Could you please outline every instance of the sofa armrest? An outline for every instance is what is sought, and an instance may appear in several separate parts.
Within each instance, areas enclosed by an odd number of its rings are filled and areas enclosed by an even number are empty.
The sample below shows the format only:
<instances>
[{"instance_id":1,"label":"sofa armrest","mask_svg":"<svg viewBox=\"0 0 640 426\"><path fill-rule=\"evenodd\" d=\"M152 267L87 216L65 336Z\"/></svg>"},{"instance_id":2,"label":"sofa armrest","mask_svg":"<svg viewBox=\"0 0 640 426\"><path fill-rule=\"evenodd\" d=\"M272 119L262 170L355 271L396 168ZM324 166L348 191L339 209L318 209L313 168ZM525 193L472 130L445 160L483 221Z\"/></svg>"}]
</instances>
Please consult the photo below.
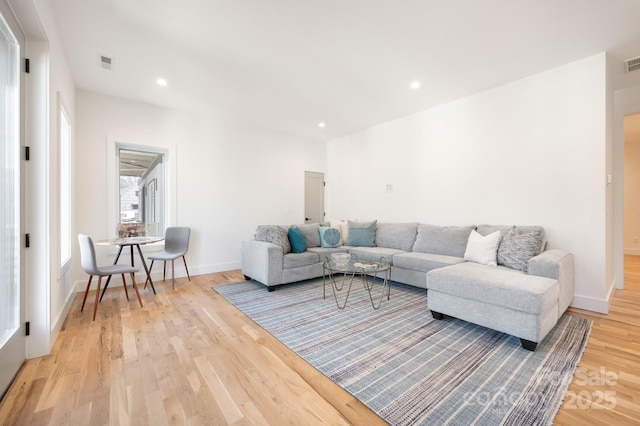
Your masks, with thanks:
<instances>
[{"instance_id":1,"label":"sofa armrest","mask_svg":"<svg viewBox=\"0 0 640 426\"><path fill-rule=\"evenodd\" d=\"M552 249L543 252L529 260L528 265L528 274L555 279L559 281L560 294L559 297L559 316L565 311L573 300L574 292L574 258L572 254L564 250L558 249Z\"/></svg>"},{"instance_id":2,"label":"sofa armrest","mask_svg":"<svg viewBox=\"0 0 640 426\"><path fill-rule=\"evenodd\" d=\"M282 283L283 275L284 254L281 246L267 242L252 240L242 242L242 270L243 274L268 286L278 285Z\"/></svg>"}]
</instances>

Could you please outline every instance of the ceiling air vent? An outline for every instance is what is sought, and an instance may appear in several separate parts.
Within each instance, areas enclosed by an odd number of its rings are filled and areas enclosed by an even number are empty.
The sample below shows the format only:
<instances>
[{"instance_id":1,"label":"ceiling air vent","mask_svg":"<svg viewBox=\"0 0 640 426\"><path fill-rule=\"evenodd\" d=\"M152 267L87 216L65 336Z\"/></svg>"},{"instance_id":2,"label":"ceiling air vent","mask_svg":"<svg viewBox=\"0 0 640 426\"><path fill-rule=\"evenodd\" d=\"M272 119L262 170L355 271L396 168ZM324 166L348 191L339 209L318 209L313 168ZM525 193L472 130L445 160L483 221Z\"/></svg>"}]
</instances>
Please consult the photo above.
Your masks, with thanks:
<instances>
[{"instance_id":1,"label":"ceiling air vent","mask_svg":"<svg viewBox=\"0 0 640 426\"><path fill-rule=\"evenodd\" d=\"M113 59L110 57L102 55L99 55L99 60L100 66L104 69L108 70L112 70L113 64Z\"/></svg>"},{"instance_id":2,"label":"ceiling air vent","mask_svg":"<svg viewBox=\"0 0 640 426\"><path fill-rule=\"evenodd\" d=\"M640 57L638 57L634 58L628 59L624 61L625 71L625 73L636 71L640 70Z\"/></svg>"}]
</instances>

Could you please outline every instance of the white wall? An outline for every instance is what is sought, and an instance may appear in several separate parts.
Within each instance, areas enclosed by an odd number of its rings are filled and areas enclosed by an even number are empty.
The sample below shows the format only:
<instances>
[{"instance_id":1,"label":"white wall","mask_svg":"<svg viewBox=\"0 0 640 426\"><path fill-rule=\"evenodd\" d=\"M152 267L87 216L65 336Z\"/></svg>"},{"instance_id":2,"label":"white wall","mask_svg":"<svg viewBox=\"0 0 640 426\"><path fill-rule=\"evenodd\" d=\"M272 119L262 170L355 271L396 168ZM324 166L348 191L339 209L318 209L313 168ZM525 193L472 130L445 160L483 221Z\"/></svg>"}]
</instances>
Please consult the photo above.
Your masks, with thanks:
<instances>
[{"instance_id":1,"label":"white wall","mask_svg":"<svg viewBox=\"0 0 640 426\"><path fill-rule=\"evenodd\" d=\"M279 224L302 223L304 215L304 170L325 172L325 144L303 140L264 129L252 128L236 123L106 96L78 89L76 101L76 181L75 192L76 210L75 232L88 234L96 240L113 237L108 230L113 229L108 212L106 147L111 141L169 149L170 175L167 182L176 186L170 193L169 225L191 226L192 230L190 250L187 259L191 275L235 269L240 267L240 242L251 237L257 225L268 223ZM78 252L75 246L75 280L79 290L83 290L87 279L80 269ZM99 264L113 262L113 250L97 246ZM176 262L176 276L184 276L183 270ZM154 268L154 279L161 276L161 268Z\"/></svg>"},{"instance_id":2,"label":"white wall","mask_svg":"<svg viewBox=\"0 0 640 426\"><path fill-rule=\"evenodd\" d=\"M423 223L459 225L488 223L495 224L542 225L546 229L549 246L567 249L575 255L576 281L574 306L599 311L607 311L606 222L607 89L606 78L606 57L603 53L401 119L329 142L327 152L327 201L329 218L377 219L381 221L418 221ZM393 184L393 193L386 192L386 184Z\"/></svg>"},{"instance_id":3,"label":"white wall","mask_svg":"<svg viewBox=\"0 0 640 426\"><path fill-rule=\"evenodd\" d=\"M71 138L71 152L73 152L75 116L75 85L66 61L66 55L59 37L50 1L39 1L38 6L39 13L48 41L49 90L48 107L49 133L49 165L48 200L50 212L50 281L51 285L50 294L51 329L52 337L50 345L53 345L58 332L62 326L69 306L74 294L73 274L69 267L62 269L60 255L60 174L59 108L59 103L62 102L70 120L72 129ZM75 179L72 173L71 180Z\"/></svg>"}]
</instances>

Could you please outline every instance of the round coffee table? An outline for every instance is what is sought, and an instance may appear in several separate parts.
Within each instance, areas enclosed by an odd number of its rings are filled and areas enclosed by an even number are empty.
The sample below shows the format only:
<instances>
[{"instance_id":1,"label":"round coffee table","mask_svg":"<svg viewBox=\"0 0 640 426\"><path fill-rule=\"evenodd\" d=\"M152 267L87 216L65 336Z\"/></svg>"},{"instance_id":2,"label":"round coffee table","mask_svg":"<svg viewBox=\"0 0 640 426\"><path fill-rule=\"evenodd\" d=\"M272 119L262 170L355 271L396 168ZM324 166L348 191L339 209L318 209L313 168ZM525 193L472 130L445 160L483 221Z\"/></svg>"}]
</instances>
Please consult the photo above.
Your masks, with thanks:
<instances>
[{"instance_id":1,"label":"round coffee table","mask_svg":"<svg viewBox=\"0 0 640 426\"><path fill-rule=\"evenodd\" d=\"M351 255L347 262L338 263L333 259L326 257L323 263L323 298L326 298L326 284L328 280L331 284L332 290L336 304L339 309L345 309L354 280L361 278L365 289L368 293L372 306L376 310L380 308L386 288L387 300L390 300L390 288L389 284L391 267L390 263L382 258L377 262L360 262L355 255ZM372 293L376 282L381 282L381 288L380 295L376 304ZM346 294L344 298L344 303L340 304L337 295L346 289Z\"/></svg>"}]
</instances>

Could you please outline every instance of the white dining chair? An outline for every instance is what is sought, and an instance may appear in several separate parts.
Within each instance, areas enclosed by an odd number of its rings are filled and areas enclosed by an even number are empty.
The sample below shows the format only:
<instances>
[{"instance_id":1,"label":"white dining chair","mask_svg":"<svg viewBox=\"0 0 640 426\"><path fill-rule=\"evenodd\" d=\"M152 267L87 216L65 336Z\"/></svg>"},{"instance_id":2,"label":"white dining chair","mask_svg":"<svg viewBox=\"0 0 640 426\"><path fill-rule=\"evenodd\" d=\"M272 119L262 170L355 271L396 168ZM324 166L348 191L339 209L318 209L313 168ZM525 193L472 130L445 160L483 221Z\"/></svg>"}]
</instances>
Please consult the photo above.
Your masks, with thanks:
<instances>
[{"instance_id":1,"label":"white dining chair","mask_svg":"<svg viewBox=\"0 0 640 426\"><path fill-rule=\"evenodd\" d=\"M163 280L166 280L166 262L170 260L172 267L172 288L175 289L175 266L174 262L176 258L182 257L189 282L190 278L185 256L189 248L190 232L190 227L167 227L165 233L165 246L163 251L153 254L147 257L152 260L149 270L150 275L155 260L159 260L164 262L163 275ZM145 287L146 289L147 282L145 282Z\"/></svg>"},{"instance_id":2,"label":"white dining chair","mask_svg":"<svg viewBox=\"0 0 640 426\"><path fill-rule=\"evenodd\" d=\"M97 308L99 301L102 277L109 277L115 274L120 274L122 277L124 290L127 300L129 300L128 292L124 274L129 273L131 277L134 289L141 307L143 306L135 279L135 274L139 269L128 265L117 265L98 266L96 260L94 244L91 238L83 234L79 234L78 237L80 247L81 263L83 269L85 273L89 274L89 278L83 300L81 311L83 311L92 280L94 276L98 276L98 280L93 315L93 321L96 317Z\"/></svg>"}]
</instances>

